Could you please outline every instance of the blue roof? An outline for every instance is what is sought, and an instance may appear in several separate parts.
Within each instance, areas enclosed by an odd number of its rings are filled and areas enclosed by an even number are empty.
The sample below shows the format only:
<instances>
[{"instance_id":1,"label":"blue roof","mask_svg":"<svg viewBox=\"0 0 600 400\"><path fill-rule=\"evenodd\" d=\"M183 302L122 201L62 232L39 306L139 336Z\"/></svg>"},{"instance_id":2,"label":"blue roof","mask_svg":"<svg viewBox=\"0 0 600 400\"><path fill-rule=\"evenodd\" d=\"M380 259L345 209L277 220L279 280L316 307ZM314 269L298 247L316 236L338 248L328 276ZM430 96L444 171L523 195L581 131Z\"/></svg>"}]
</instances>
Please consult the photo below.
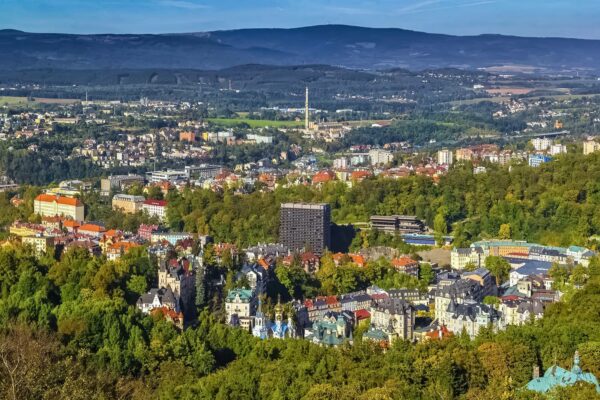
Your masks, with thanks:
<instances>
[{"instance_id":1,"label":"blue roof","mask_svg":"<svg viewBox=\"0 0 600 400\"><path fill-rule=\"evenodd\" d=\"M542 261L534 260L528 260L516 258L511 258L509 257L505 259L512 264L524 264L515 270L519 274L528 276L538 274L546 274L552 266L551 262Z\"/></svg>"},{"instance_id":2,"label":"blue roof","mask_svg":"<svg viewBox=\"0 0 600 400\"><path fill-rule=\"evenodd\" d=\"M579 382L584 382L589 383L595 386L598 393L600 393L600 385L596 377L591 373L587 373L582 371L579 365L579 356L576 352L574 359L574 364L571 371L567 370L555 365L548 369L542 377L534 379L527 384L527 389L538 392L545 393L556 387L564 387L573 385Z\"/></svg>"}]
</instances>

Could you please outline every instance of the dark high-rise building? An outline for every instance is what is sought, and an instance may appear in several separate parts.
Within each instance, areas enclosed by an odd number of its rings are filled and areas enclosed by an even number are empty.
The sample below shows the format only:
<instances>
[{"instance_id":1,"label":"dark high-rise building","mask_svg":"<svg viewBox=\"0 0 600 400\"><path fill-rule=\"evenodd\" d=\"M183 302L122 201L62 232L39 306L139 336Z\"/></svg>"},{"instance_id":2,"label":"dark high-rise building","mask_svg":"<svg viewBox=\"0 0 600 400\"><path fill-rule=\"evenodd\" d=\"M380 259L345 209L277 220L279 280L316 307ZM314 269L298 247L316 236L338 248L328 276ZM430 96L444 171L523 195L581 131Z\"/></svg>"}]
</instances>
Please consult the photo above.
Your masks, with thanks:
<instances>
[{"instance_id":1,"label":"dark high-rise building","mask_svg":"<svg viewBox=\"0 0 600 400\"><path fill-rule=\"evenodd\" d=\"M331 223L330 208L328 204L320 203L316 204L298 203L284 203L281 205L280 226L280 231L279 235L281 243L293 251L305 250L313 252L321 256L326 248L330 248Z\"/></svg>"}]
</instances>

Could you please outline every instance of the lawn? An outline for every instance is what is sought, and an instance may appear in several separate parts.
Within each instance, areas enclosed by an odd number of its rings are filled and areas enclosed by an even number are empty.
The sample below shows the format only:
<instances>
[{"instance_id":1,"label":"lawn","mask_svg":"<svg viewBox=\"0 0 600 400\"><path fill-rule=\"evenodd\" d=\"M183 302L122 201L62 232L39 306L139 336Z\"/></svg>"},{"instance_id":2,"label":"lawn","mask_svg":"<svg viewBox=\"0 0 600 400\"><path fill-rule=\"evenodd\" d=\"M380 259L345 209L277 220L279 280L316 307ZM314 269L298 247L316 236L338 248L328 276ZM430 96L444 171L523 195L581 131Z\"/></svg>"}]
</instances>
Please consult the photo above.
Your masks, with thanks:
<instances>
[{"instance_id":1,"label":"lawn","mask_svg":"<svg viewBox=\"0 0 600 400\"><path fill-rule=\"evenodd\" d=\"M247 124L252 128L273 127L277 128L294 127L301 127L304 123L301 121L286 121L264 120L259 120L239 118L207 118L208 121L215 124L229 127L236 126L240 124Z\"/></svg>"},{"instance_id":2,"label":"lawn","mask_svg":"<svg viewBox=\"0 0 600 400\"><path fill-rule=\"evenodd\" d=\"M18 97L4 96L0 96L0 106L26 104L27 102L27 98L25 97Z\"/></svg>"},{"instance_id":3,"label":"lawn","mask_svg":"<svg viewBox=\"0 0 600 400\"><path fill-rule=\"evenodd\" d=\"M24 105L32 103L51 104L71 104L80 101L76 99L68 99L46 98L34 98L34 102L28 102L27 97L7 96L0 96L0 106L17 105Z\"/></svg>"}]
</instances>

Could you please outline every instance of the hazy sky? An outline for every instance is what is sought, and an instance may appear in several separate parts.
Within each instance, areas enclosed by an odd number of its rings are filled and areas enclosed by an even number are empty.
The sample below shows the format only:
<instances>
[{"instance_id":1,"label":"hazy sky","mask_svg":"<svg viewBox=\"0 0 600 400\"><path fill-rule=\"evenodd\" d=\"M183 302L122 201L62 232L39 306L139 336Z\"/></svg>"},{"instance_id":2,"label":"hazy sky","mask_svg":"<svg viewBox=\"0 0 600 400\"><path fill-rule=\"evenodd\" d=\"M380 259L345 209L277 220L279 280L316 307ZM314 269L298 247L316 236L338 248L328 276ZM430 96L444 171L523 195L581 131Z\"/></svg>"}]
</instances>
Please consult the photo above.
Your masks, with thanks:
<instances>
[{"instance_id":1,"label":"hazy sky","mask_svg":"<svg viewBox=\"0 0 600 400\"><path fill-rule=\"evenodd\" d=\"M600 0L294 0L35 0L0 0L0 28L10 28L36 32L105 33L146 33L189 32L224 29L258 27L294 27L321 24L346 24L377 27L396 27L431 32L458 34L498 33L531 36L558 36L600 39Z\"/></svg>"}]
</instances>

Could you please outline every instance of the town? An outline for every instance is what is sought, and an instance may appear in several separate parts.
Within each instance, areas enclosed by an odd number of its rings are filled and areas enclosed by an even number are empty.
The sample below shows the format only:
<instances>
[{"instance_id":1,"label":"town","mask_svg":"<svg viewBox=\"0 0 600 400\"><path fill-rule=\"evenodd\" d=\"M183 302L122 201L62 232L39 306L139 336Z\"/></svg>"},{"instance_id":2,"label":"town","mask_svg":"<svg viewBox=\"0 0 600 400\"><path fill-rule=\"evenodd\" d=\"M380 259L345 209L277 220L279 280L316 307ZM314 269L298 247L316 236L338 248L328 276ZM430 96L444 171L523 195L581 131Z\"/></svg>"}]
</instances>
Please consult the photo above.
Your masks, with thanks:
<instances>
[{"instance_id":1,"label":"town","mask_svg":"<svg viewBox=\"0 0 600 400\"><path fill-rule=\"evenodd\" d=\"M67 79L54 70L31 70L25 77L0 79L0 334L0 388L15 398L107 398L440 399L565 399L580 390L588 399L600 392L598 303L600 268L600 87L595 73L526 74L489 69L357 70L317 65L287 66L251 65L220 70L195 71L73 71ZM23 384L9 385L3 375Z\"/></svg>"}]
</instances>

